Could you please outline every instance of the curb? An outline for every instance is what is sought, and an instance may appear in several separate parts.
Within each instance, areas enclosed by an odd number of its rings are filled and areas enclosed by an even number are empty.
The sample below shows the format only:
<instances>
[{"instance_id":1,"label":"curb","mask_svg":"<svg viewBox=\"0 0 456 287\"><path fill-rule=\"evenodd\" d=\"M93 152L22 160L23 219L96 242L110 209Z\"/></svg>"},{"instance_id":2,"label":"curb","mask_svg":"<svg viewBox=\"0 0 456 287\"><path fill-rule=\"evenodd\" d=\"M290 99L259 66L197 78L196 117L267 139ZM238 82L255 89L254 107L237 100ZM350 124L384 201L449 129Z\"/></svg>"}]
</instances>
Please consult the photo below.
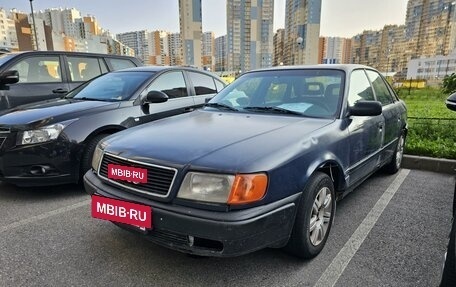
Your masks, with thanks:
<instances>
[{"instance_id":1,"label":"curb","mask_svg":"<svg viewBox=\"0 0 456 287\"><path fill-rule=\"evenodd\" d=\"M408 155L404 155L402 162L401 167L409 169L416 169L448 174L455 174L456 166L456 160L445 159L428 157L420 156Z\"/></svg>"}]
</instances>

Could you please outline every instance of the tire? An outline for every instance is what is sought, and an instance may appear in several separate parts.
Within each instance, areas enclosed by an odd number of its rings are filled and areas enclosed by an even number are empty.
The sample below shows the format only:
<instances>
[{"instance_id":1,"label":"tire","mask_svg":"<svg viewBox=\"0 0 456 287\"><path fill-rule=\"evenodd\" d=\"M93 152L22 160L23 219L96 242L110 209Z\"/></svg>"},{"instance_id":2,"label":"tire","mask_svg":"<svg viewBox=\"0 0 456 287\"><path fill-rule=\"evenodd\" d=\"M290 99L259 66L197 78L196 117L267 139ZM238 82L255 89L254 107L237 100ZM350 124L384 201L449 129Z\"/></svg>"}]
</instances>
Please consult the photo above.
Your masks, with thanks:
<instances>
[{"instance_id":1,"label":"tire","mask_svg":"<svg viewBox=\"0 0 456 287\"><path fill-rule=\"evenodd\" d=\"M87 171L91 169L91 165L93 154L97 145L101 140L109 135L110 134L99 134L94 137L87 142L86 146L82 155L80 169L80 174L79 178L82 179L82 178Z\"/></svg>"},{"instance_id":2,"label":"tire","mask_svg":"<svg viewBox=\"0 0 456 287\"><path fill-rule=\"evenodd\" d=\"M383 167L385 168L383 168L385 172L391 174L395 174L400 169L404 152L405 140L405 136L404 132L402 132L400 137L399 137L397 145L392 158L390 162Z\"/></svg>"},{"instance_id":3,"label":"tire","mask_svg":"<svg viewBox=\"0 0 456 287\"><path fill-rule=\"evenodd\" d=\"M310 177L302 195L291 236L285 248L285 251L295 256L305 259L309 259L314 257L320 253L324 246L327 240L334 218L336 206L335 201L335 194L333 182L329 176L321 172L317 172Z\"/></svg>"}]
</instances>

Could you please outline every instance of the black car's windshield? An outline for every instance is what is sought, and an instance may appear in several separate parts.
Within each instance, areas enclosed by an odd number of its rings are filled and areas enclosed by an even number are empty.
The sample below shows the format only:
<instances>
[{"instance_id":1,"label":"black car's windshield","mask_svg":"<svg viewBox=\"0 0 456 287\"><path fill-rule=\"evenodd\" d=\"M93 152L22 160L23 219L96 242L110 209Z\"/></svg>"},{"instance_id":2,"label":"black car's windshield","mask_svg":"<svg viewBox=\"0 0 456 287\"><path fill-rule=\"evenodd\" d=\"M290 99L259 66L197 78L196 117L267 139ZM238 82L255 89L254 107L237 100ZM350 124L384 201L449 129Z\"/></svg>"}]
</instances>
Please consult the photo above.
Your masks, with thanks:
<instances>
[{"instance_id":1,"label":"black car's windshield","mask_svg":"<svg viewBox=\"0 0 456 287\"><path fill-rule=\"evenodd\" d=\"M154 73L148 72L142 72L127 71L123 72L119 72L109 73L99 77L87 83L82 85L71 92L65 98L69 98L85 100L116 101L128 100L138 89L146 81L152 77Z\"/></svg>"},{"instance_id":2,"label":"black car's windshield","mask_svg":"<svg viewBox=\"0 0 456 287\"><path fill-rule=\"evenodd\" d=\"M264 71L249 73L245 74L229 85L211 100L207 106L213 108L217 104L232 108L233 111L279 114L298 115L322 118L330 118L336 115L340 105L343 93L344 77L344 72L336 69L291 69L287 70Z\"/></svg>"}]
</instances>

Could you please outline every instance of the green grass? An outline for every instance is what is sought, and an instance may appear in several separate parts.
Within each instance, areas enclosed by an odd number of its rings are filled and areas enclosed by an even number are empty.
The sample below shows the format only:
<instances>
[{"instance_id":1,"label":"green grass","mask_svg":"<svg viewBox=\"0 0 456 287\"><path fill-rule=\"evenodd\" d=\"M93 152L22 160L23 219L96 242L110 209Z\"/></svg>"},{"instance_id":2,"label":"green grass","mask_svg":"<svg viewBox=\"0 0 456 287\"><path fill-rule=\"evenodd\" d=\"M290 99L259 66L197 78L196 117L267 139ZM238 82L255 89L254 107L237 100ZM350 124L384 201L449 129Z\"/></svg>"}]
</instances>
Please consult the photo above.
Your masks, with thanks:
<instances>
[{"instance_id":1,"label":"green grass","mask_svg":"<svg viewBox=\"0 0 456 287\"><path fill-rule=\"evenodd\" d=\"M407 104L409 121L408 119L409 131L405 151L408 154L418 155L442 158L456 159L456 113L446 108L445 101L448 95L443 94L441 89L429 88L418 90L411 90L409 95L408 89L403 89L398 91L399 96Z\"/></svg>"}]
</instances>

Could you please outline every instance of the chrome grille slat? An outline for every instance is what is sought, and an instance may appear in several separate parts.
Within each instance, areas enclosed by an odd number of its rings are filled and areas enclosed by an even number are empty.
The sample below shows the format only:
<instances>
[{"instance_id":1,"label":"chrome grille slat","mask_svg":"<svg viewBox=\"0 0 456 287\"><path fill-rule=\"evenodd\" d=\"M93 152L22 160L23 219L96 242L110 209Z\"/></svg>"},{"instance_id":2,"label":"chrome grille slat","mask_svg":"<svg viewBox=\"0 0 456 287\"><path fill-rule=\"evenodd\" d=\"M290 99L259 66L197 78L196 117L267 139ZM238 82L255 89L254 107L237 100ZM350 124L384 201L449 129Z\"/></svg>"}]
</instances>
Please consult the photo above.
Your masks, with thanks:
<instances>
[{"instance_id":1,"label":"chrome grille slat","mask_svg":"<svg viewBox=\"0 0 456 287\"><path fill-rule=\"evenodd\" d=\"M127 159L109 154L105 153L103 156L99 171L99 176L107 180L112 183L123 187L136 193L137 193L160 197L166 197L168 196L177 173L176 169L141 162ZM126 166L143 168L148 170L148 182L144 184L136 184L125 181L108 179L108 164L114 164Z\"/></svg>"}]
</instances>

